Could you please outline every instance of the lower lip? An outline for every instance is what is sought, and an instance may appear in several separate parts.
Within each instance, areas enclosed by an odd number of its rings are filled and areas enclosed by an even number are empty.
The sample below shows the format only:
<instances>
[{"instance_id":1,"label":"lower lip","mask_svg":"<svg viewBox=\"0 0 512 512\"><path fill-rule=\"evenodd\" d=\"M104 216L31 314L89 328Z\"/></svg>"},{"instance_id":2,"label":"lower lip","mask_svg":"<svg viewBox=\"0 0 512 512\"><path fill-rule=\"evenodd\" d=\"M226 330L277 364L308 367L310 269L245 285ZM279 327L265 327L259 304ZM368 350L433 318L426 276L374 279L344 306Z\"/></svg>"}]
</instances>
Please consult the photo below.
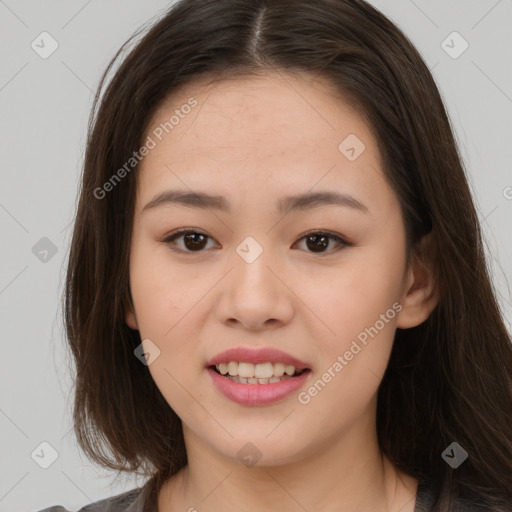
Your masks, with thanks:
<instances>
[{"instance_id":1,"label":"lower lip","mask_svg":"<svg viewBox=\"0 0 512 512\"><path fill-rule=\"evenodd\" d=\"M266 384L247 384L235 382L219 374L209 367L208 372L218 390L228 398L233 401L243 405L263 405L276 402L283 399L295 391L302 386L310 374L310 370L305 371L298 376L278 382Z\"/></svg>"}]
</instances>

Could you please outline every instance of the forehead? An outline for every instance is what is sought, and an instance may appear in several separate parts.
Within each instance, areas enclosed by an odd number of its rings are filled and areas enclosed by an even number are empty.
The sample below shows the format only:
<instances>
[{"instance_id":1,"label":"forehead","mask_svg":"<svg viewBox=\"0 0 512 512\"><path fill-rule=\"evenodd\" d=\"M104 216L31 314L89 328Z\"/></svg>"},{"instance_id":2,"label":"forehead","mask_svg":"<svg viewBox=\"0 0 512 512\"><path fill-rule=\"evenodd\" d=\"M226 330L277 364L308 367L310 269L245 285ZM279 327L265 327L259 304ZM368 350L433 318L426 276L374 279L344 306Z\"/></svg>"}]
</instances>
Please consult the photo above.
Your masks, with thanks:
<instances>
[{"instance_id":1,"label":"forehead","mask_svg":"<svg viewBox=\"0 0 512 512\"><path fill-rule=\"evenodd\" d=\"M310 188L321 178L325 186L368 184L368 178L376 184L384 179L380 169L380 155L371 129L349 101L343 99L327 81L309 76L279 72L210 83L206 80L200 80L186 85L167 98L158 108L152 118L146 134L154 140L155 146L142 161L139 170L139 189L145 195L160 189L170 183L179 183L178 176L186 176L188 186L199 188L207 180L216 182L220 187L258 181L258 185L275 185L285 188L293 186L300 191ZM355 147L356 159L345 151Z\"/></svg>"}]
</instances>

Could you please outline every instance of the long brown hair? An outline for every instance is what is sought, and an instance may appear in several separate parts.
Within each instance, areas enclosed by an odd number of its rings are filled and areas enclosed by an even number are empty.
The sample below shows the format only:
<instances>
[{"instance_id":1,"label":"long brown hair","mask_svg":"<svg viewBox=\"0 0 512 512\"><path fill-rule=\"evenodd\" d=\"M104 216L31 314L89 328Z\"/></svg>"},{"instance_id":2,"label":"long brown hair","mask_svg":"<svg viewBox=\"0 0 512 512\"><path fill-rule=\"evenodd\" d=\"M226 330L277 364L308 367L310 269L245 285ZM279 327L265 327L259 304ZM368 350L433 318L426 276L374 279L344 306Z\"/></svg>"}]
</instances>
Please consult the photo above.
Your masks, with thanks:
<instances>
[{"instance_id":1,"label":"long brown hair","mask_svg":"<svg viewBox=\"0 0 512 512\"><path fill-rule=\"evenodd\" d=\"M402 470L419 479L429 479L437 492L435 511L448 512L457 499L492 501L512 490L512 343L492 288L484 252L481 230L456 143L439 91L425 62L404 33L374 7L361 0L182 0L171 7L127 54L107 85L106 79L124 48L112 59L101 80L90 117L83 176L66 277L64 311L67 336L76 366L74 426L80 445L93 462L118 471L141 471L151 477L153 505L160 485L187 464L180 418L165 401L146 367L134 356L134 350L141 342L140 335L125 324L125 310L131 302L129 286L129 254L137 178L136 167L100 199L97 192L143 143L154 110L174 91L200 77L217 80L275 70L307 73L324 78L365 117L377 138L384 171L402 206L409 250L432 266L440 291L440 302L427 320L415 328L397 330L391 358L378 392L377 428L381 450ZM451 442L458 442L470 455L461 466L453 470L440 455Z\"/></svg>"}]
</instances>

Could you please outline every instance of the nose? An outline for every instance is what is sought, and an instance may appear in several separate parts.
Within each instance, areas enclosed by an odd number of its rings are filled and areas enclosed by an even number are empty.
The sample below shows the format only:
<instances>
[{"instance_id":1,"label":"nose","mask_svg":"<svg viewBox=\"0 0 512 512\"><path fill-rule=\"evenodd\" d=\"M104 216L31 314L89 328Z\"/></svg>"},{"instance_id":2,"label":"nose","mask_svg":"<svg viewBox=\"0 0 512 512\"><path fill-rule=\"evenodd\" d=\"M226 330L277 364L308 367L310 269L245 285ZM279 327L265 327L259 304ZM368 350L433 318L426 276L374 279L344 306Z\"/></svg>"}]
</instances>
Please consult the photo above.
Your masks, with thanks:
<instances>
[{"instance_id":1,"label":"nose","mask_svg":"<svg viewBox=\"0 0 512 512\"><path fill-rule=\"evenodd\" d=\"M291 290L293 283L286 283L286 278L279 264L271 258L271 250L264 250L253 262L235 254L232 260L231 270L218 288L219 295L216 305L215 313L219 321L231 327L238 327L253 331L278 328L290 322L294 314L294 301L296 297Z\"/></svg>"}]
</instances>

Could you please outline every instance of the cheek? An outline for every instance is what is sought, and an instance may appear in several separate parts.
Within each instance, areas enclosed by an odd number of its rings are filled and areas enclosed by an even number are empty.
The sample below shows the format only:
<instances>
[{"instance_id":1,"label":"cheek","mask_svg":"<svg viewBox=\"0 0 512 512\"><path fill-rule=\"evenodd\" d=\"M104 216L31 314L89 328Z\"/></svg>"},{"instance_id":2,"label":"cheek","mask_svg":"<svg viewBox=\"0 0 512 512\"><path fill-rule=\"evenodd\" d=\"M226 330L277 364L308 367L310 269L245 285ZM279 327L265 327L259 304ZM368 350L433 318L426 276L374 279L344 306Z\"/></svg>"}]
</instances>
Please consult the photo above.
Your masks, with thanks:
<instances>
[{"instance_id":1,"label":"cheek","mask_svg":"<svg viewBox=\"0 0 512 512\"><path fill-rule=\"evenodd\" d=\"M199 339L199 328L200 322L196 322L198 313L201 309L197 303L208 287L196 275L191 266L185 271L181 268L169 264L169 259L158 250L134 252L131 268L131 282L133 302L135 307L141 340L149 339L159 348L159 355L148 367L153 380L169 405L184 419L188 418L187 410L193 411L195 400L187 391L191 386L190 375L197 376L202 367L202 361L198 356L194 341Z\"/></svg>"},{"instance_id":2,"label":"cheek","mask_svg":"<svg viewBox=\"0 0 512 512\"><path fill-rule=\"evenodd\" d=\"M345 305L352 314L358 316L358 311L369 321L374 322L402 296L402 283L405 267L405 243L402 232L397 229L395 233L387 227L387 235L376 238L375 242L365 247L361 247L357 255L350 263L347 273L345 285L349 292L345 297Z\"/></svg>"},{"instance_id":3,"label":"cheek","mask_svg":"<svg viewBox=\"0 0 512 512\"><path fill-rule=\"evenodd\" d=\"M163 244L157 243L153 240L135 240L132 250L130 266L130 285L140 330L150 329L155 335L161 337L178 322L205 291L205 284L198 274L193 265L180 265L172 264L170 249Z\"/></svg>"},{"instance_id":4,"label":"cheek","mask_svg":"<svg viewBox=\"0 0 512 512\"><path fill-rule=\"evenodd\" d=\"M367 408L377 391L387 366L393 344L397 311L400 307L395 298L396 285L388 279L384 279L376 272L365 272L364 261L359 261L361 273L350 273L330 282L330 286L336 290L317 300L319 315L329 330L319 323L318 333L323 333L314 337L317 352L320 356L316 370L316 376L311 388L307 389L305 399L315 400L313 407L320 414L327 403L334 413L328 419L333 422L332 428L336 428L340 421L349 424Z\"/></svg>"},{"instance_id":5,"label":"cheek","mask_svg":"<svg viewBox=\"0 0 512 512\"><path fill-rule=\"evenodd\" d=\"M336 270L325 273L325 282L311 279L309 289L305 294L307 306L322 320L318 324L321 335L317 339L317 349L330 359L330 364L335 362L337 356L351 350L358 355L346 354L350 358L357 359L358 363L349 363L351 367L362 365L372 368L380 376L386 364L393 342L397 314L401 307L398 301L401 296L401 287L405 262L405 247L399 238L390 238L379 243L355 249ZM360 346L361 350L354 346L354 342Z\"/></svg>"}]
</instances>

